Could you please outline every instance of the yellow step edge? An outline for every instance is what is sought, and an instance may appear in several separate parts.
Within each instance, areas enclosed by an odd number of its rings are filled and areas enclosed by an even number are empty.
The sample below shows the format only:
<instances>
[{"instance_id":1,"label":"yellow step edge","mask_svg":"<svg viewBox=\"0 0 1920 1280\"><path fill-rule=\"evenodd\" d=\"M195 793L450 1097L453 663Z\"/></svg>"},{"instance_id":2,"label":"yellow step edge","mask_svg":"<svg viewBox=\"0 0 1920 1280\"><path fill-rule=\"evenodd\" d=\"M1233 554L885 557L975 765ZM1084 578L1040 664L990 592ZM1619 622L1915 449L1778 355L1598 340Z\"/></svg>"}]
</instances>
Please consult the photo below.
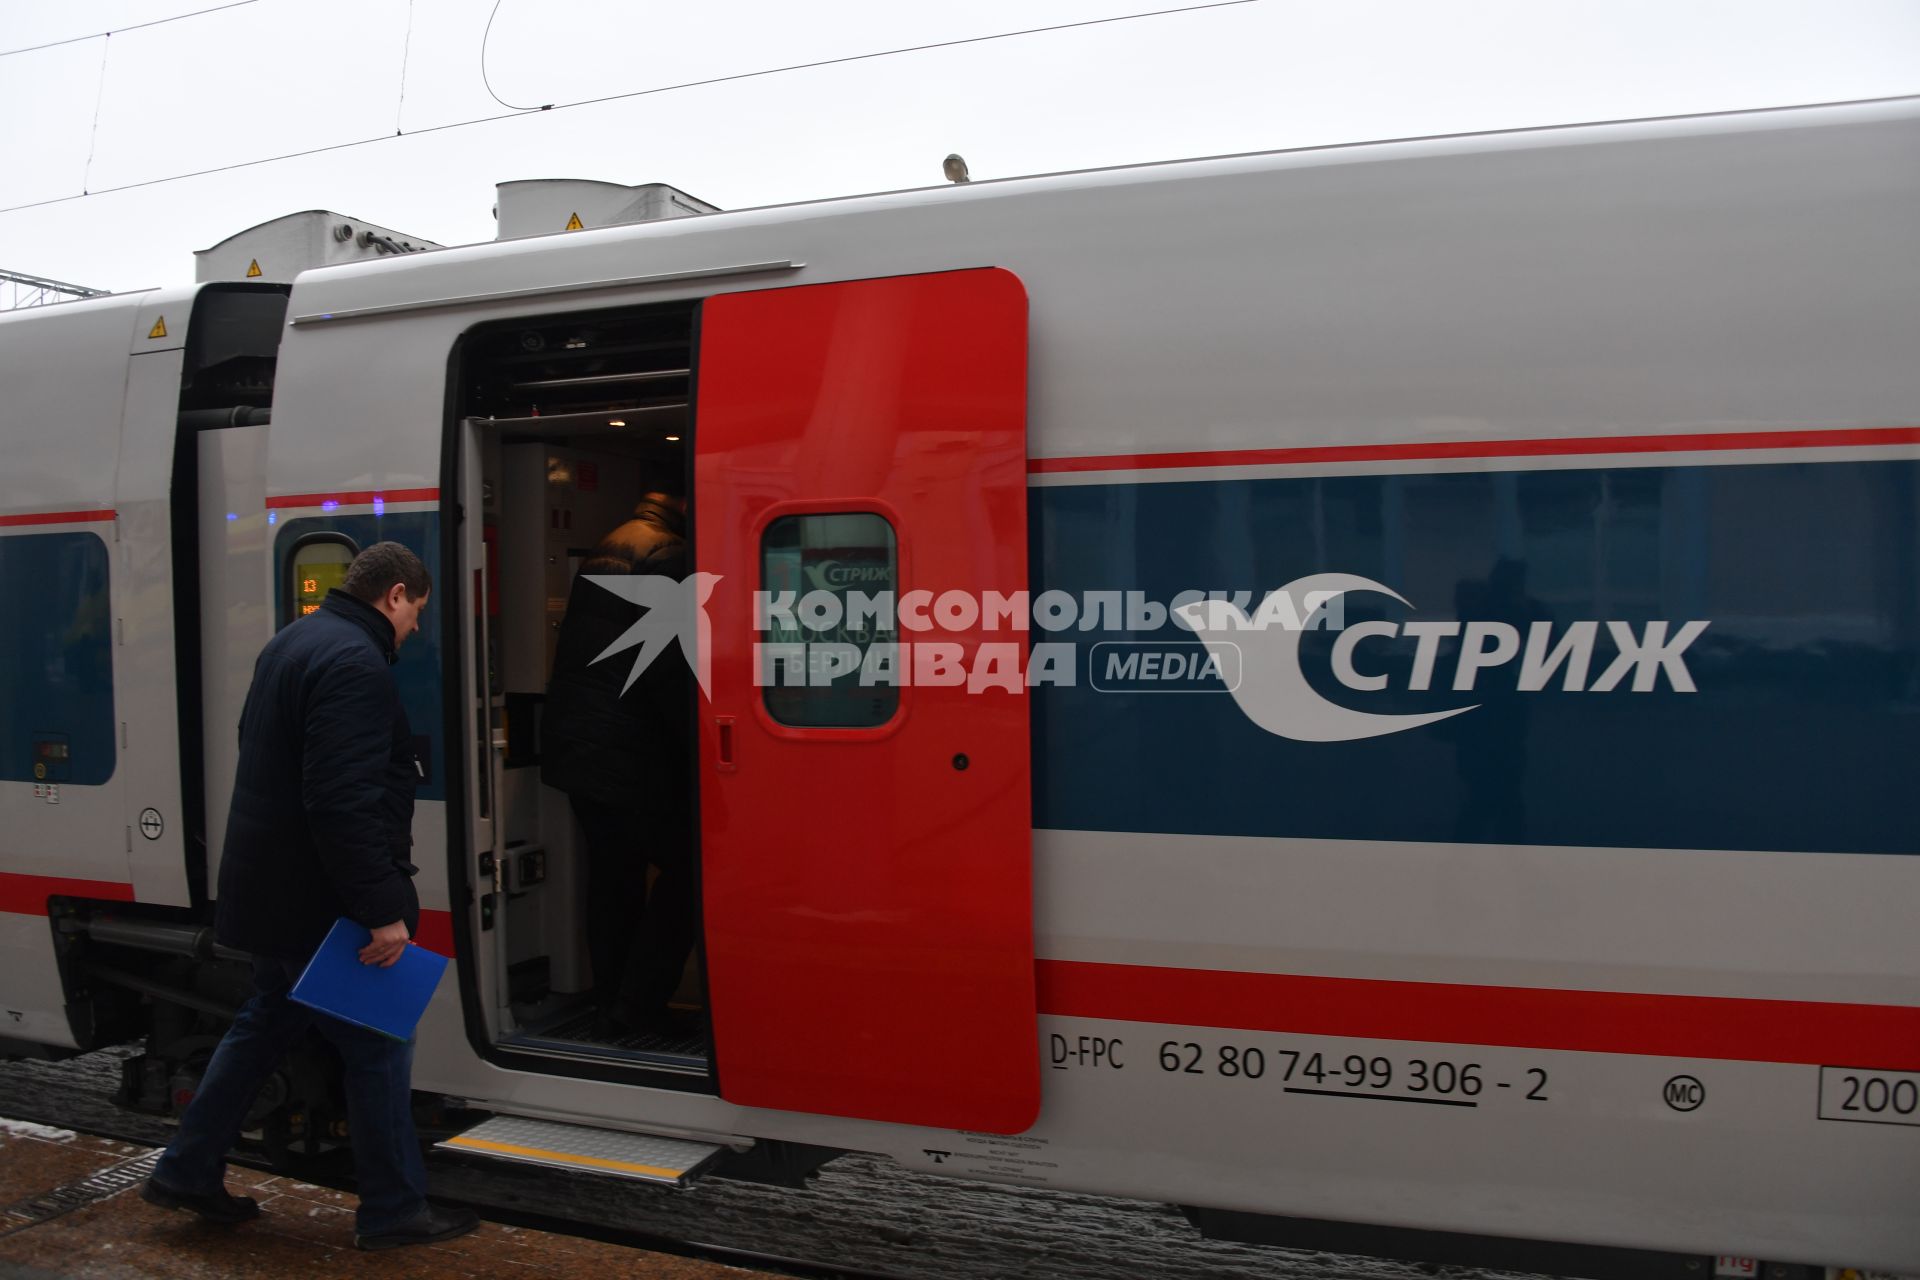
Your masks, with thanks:
<instances>
[{"instance_id":1,"label":"yellow step edge","mask_svg":"<svg viewBox=\"0 0 1920 1280\"><path fill-rule=\"evenodd\" d=\"M443 1145L510 1155L517 1155L588 1167L622 1171L657 1177L676 1179L684 1176L686 1171L636 1163L496 1142L464 1136L459 1136L446 1141Z\"/></svg>"}]
</instances>

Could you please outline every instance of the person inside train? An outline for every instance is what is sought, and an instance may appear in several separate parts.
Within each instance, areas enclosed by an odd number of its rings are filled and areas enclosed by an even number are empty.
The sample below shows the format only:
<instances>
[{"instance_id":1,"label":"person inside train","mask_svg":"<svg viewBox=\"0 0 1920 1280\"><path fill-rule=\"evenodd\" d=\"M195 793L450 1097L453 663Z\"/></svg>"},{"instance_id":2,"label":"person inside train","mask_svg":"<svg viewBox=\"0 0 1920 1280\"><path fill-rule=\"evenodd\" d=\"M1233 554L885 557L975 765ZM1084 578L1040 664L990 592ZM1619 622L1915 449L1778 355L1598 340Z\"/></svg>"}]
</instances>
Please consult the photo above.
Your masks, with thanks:
<instances>
[{"instance_id":1,"label":"person inside train","mask_svg":"<svg viewBox=\"0 0 1920 1280\"><path fill-rule=\"evenodd\" d=\"M693 816L689 733L692 690L690 666L677 654L660 654L629 684L631 661L597 661L636 621L634 604L591 580L609 575L658 575L679 582L690 572L685 536L686 504L680 476L663 468L644 477L645 492L629 519L603 538L574 581L560 631L541 724L542 781L567 794L587 850L587 930L596 1004L614 1032L685 1032L691 1021L668 1009L694 943L696 906L691 849Z\"/></svg>"}]
</instances>

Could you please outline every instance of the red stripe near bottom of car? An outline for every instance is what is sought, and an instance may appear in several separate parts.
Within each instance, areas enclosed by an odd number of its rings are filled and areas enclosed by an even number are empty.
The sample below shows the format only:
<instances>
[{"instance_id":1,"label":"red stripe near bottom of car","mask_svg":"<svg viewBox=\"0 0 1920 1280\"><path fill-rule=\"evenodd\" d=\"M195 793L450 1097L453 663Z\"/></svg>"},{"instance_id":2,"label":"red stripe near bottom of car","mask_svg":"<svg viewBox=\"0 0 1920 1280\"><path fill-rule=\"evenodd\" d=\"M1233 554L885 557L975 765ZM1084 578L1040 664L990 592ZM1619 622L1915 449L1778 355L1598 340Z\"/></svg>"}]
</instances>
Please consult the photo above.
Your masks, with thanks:
<instances>
[{"instance_id":1,"label":"red stripe near bottom of car","mask_svg":"<svg viewBox=\"0 0 1920 1280\"><path fill-rule=\"evenodd\" d=\"M1435 983L1042 960L1037 963L1039 1010L1043 1014L1179 1026L1346 1038L1410 1041L1668 1057L1920 1070L1920 1007L1829 1002ZM131 886L0 874L0 909L42 914L51 894L131 900ZM454 953L452 914L443 910L422 910L415 943L447 956ZM17 905L25 881L34 882L32 905Z\"/></svg>"},{"instance_id":2,"label":"red stripe near bottom of car","mask_svg":"<svg viewBox=\"0 0 1920 1280\"><path fill-rule=\"evenodd\" d=\"M133 885L124 883L0 872L0 913L19 914L45 917L48 913L48 900L55 896L132 903L135 899ZM415 942L422 947L450 957L454 954L452 913L442 910L422 910Z\"/></svg>"},{"instance_id":3,"label":"red stripe near bottom of car","mask_svg":"<svg viewBox=\"0 0 1920 1280\"><path fill-rule=\"evenodd\" d=\"M423 909L420 913L418 926L413 941L421 947L448 957L454 956L454 943L452 917L450 911Z\"/></svg>"},{"instance_id":4,"label":"red stripe near bottom of car","mask_svg":"<svg viewBox=\"0 0 1920 1280\"><path fill-rule=\"evenodd\" d=\"M0 913L46 916L48 899L55 896L126 902L134 901L133 885L124 883L0 872Z\"/></svg>"},{"instance_id":5,"label":"red stripe near bottom of car","mask_svg":"<svg viewBox=\"0 0 1920 1280\"><path fill-rule=\"evenodd\" d=\"M1038 963L1039 1012L1060 1016L1330 1037L1429 1042L1670 1057L1920 1070L1920 1007L1359 979L1044 960Z\"/></svg>"}]
</instances>

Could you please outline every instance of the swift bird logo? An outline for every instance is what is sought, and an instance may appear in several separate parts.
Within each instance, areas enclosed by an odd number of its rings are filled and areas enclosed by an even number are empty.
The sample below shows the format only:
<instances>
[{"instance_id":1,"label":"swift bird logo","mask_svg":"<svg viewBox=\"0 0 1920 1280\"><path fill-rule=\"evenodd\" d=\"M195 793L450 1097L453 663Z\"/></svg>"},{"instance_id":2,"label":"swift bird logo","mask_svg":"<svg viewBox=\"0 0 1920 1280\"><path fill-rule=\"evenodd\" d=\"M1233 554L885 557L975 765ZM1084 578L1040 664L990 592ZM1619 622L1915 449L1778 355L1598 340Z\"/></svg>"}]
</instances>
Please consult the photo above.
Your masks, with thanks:
<instances>
[{"instance_id":1,"label":"swift bird logo","mask_svg":"<svg viewBox=\"0 0 1920 1280\"><path fill-rule=\"evenodd\" d=\"M642 607L645 611L638 621L591 661L597 663L628 649L637 649L631 670L620 692L627 692L668 643L678 640L682 655L691 667L703 694L711 697L709 685L711 645L710 623L705 606L722 575L696 571L681 582L662 575L586 575L586 580L622 599Z\"/></svg>"},{"instance_id":2,"label":"swift bird logo","mask_svg":"<svg viewBox=\"0 0 1920 1280\"><path fill-rule=\"evenodd\" d=\"M1330 601L1349 591L1375 591L1403 604L1410 603L1388 587L1362 576L1325 572L1297 579L1278 590L1292 599L1305 600L1318 595L1323 602L1297 626L1256 627L1232 601L1212 599L1177 606L1174 611L1224 664L1236 638L1243 655L1242 680L1230 692L1241 711L1260 728L1279 736L1304 742L1331 742L1364 739L1417 728L1475 709L1471 706L1424 714L1374 714L1351 709L1322 697L1306 680L1298 658L1302 631L1311 627Z\"/></svg>"}]
</instances>

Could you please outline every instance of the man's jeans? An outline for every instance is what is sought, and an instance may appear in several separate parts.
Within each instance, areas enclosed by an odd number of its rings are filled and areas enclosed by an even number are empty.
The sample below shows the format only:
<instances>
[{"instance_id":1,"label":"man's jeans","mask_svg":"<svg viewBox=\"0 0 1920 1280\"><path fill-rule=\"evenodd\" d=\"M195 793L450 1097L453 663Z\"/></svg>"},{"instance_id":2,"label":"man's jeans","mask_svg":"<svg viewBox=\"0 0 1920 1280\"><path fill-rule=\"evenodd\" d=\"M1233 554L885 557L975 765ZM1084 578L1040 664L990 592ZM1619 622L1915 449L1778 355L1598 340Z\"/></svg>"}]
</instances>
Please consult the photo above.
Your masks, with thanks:
<instances>
[{"instance_id":1,"label":"man's jeans","mask_svg":"<svg viewBox=\"0 0 1920 1280\"><path fill-rule=\"evenodd\" d=\"M360 1234L382 1233L405 1223L425 1208L425 1172L412 1118L410 1081L413 1047L309 1009L287 998L304 964L262 957L254 959L254 991L215 1051L174 1140L155 1167L153 1178L168 1188L192 1194L218 1191L224 1186L225 1156L237 1139L247 1113L265 1080L312 1025L338 1049L345 1063L344 1080L360 1201L355 1225Z\"/></svg>"}]
</instances>

